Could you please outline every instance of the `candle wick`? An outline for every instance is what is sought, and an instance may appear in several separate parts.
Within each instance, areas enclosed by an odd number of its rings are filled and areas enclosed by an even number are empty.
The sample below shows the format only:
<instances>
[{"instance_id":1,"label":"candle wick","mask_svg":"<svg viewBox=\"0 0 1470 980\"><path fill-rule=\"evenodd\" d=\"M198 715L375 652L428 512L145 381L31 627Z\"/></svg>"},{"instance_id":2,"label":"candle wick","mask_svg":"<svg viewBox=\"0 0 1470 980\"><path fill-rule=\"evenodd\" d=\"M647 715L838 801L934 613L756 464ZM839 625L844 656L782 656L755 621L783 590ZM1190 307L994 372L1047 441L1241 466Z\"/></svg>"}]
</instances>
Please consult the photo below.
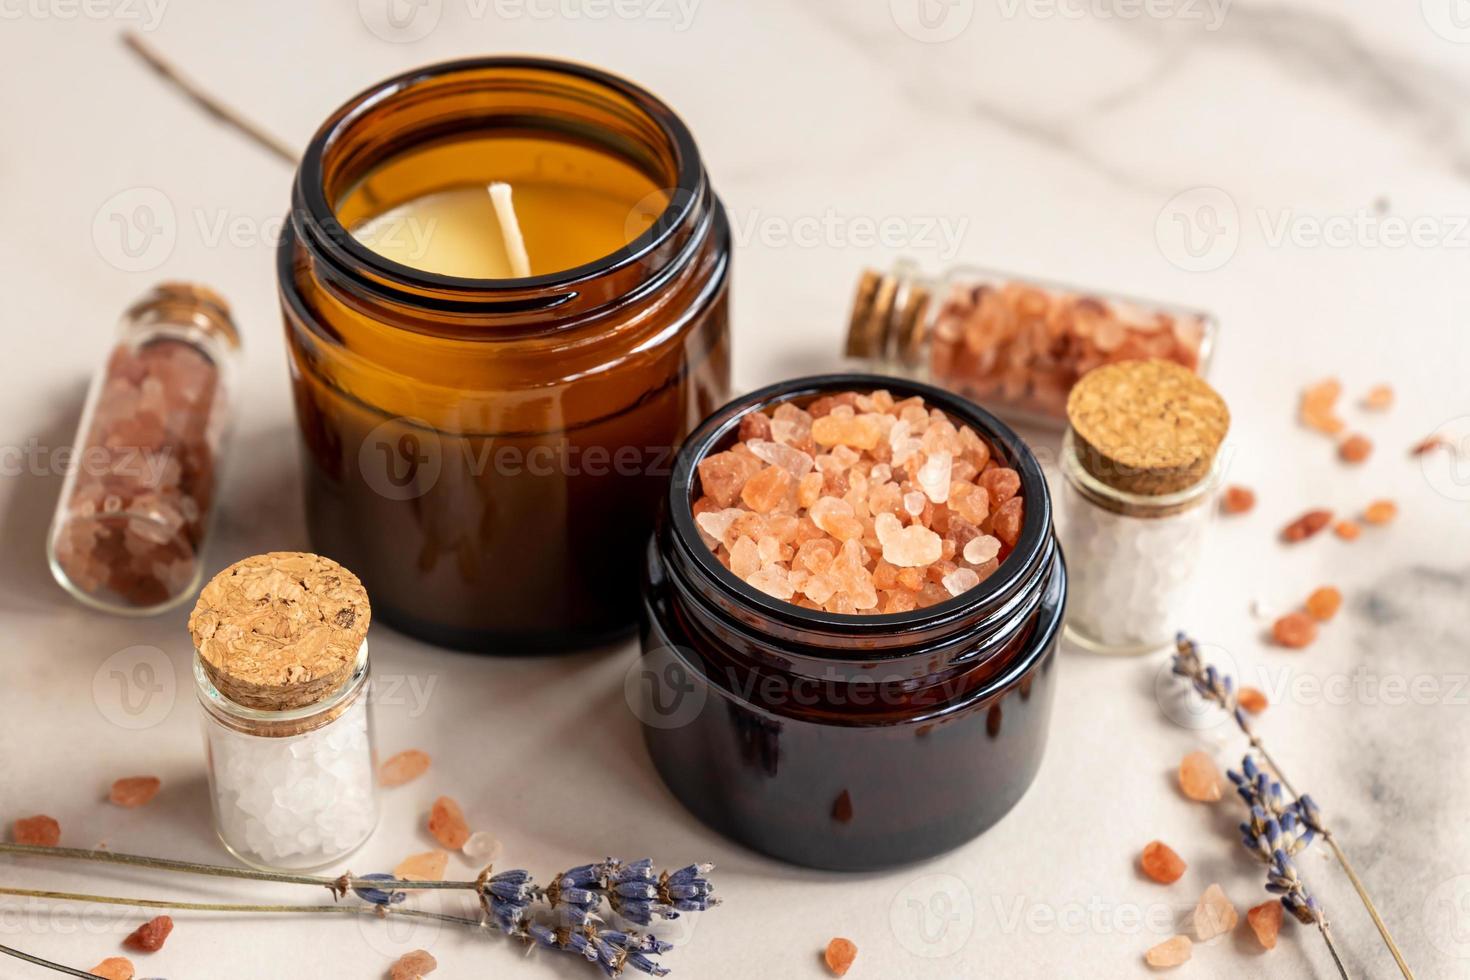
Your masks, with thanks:
<instances>
[{"instance_id":1,"label":"candle wick","mask_svg":"<svg viewBox=\"0 0 1470 980\"><path fill-rule=\"evenodd\" d=\"M528 277L531 273L528 255L513 203L511 186L504 182L491 182L487 188L495 210L506 252L514 275L518 278Z\"/></svg>"}]
</instances>

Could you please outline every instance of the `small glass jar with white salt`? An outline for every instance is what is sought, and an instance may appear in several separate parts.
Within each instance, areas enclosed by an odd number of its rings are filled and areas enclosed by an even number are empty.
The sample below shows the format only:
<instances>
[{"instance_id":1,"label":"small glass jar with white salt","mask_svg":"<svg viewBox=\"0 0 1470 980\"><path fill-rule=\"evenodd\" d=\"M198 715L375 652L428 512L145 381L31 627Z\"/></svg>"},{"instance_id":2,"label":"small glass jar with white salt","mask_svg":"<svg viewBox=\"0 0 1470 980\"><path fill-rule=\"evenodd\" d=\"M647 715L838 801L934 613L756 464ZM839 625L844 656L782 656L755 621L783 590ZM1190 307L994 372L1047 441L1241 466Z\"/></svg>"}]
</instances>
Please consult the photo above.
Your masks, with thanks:
<instances>
[{"instance_id":1,"label":"small glass jar with white salt","mask_svg":"<svg viewBox=\"0 0 1470 980\"><path fill-rule=\"evenodd\" d=\"M1067 405L1069 427L1062 446L1061 538L1071 576L1066 631L1069 640L1096 653L1141 654L1167 646L1183 625L1179 619L1201 557L1221 476L1220 449L1229 426L1229 411L1223 399L1196 374L1168 361L1137 360L1116 363L1090 371L1072 388Z\"/></svg>"},{"instance_id":2,"label":"small glass jar with white salt","mask_svg":"<svg viewBox=\"0 0 1470 980\"><path fill-rule=\"evenodd\" d=\"M303 870L324 867L355 851L373 833L379 813L371 713L367 631L371 614L366 593L356 575L329 559L302 553L272 553L243 560L219 573L204 589L188 624L196 647L194 670L202 713L215 827L224 846L245 864L270 870Z\"/></svg>"}]
</instances>

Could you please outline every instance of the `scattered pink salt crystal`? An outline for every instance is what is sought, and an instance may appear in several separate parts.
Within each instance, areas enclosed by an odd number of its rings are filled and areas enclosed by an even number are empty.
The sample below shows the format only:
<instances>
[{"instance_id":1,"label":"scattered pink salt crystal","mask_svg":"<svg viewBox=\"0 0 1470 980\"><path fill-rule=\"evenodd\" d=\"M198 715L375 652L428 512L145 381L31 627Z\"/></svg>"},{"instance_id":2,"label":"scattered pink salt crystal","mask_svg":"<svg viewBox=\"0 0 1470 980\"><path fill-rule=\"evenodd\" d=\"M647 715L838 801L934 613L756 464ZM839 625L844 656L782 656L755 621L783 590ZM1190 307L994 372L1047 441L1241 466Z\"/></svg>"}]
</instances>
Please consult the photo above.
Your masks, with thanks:
<instances>
[{"instance_id":1,"label":"scattered pink salt crystal","mask_svg":"<svg viewBox=\"0 0 1470 980\"><path fill-rule=\"evenodd\" d=\"M1187 754L1182 760L1178 771L1179 783L1182 791L1188 798L1201 802L1216 802L1222 798L1223 787L1222 778L1218 768L1211 757L1206 752L1197 751Z\"/></svg>"},{"instance_id":2,"label":"scattered pink salt crystal","mask_svg":"<svg viewBox=\"0 0 1470 980\"><path fill-rule=\"evenodd\" d=\"M109 800L115 805L126 808L135 808L145 805L153 799L161 788L161 781L155 776L136 776L118 779L113 784L109 793Z\"/></svg>"},{"instance_id":3,"label":"scattered pink salt crystal","mask_svg":"<svg viewBox=\"0 0 1470 980\"><path fill-rule=\"evenodd\" d=\"M398 753L388 759L379 768L379 782L386 787L394 787L405 784L417 778L429 769L431 760L427 753L416 749L409 749Z\"/></svg>"},{"instance_id":4,"label":"scattered pink salt crystal","mask_svg":"<svg viewBox=\"0 0 1470 980\"><path fill-rule=\"evenodd\" d=\"M442 881L447 868L448 854L440 849L411 855L396 866L393 873L396 878L417 881Z\"/></svg>"},{"instance_id":5,"label":"scattered pink salt crystal","mask_svg":"<svg viewBox=\"0 0 1470 980\"><path fill-rule=\"evenodd\" d=\"M13 839L15 843L36 846L58 846L60 839L60 825L54 818L43 815L38 815L16 820L13 826Z\"/></svg>"},{"instance_id":6,"label":"scattered pink salt crystal","mask_svg":"<svg viewBox=\"0 0 1470 980\"><path fill-rule=\"evenodd\" d=\"M102 980L133 980L135 973L135 968L131 961L124 957L109 957L92 967L88 972L95 977L102 978Z\"/></svg>"},{"instance_id":7,"label":"scattered pink salt crystal","mask_svg":"<svg viewBox=\"0 0 1470 980\"><path fill-rule=\"evenodd\" d=\"M390 970L390 980L419 980L435 970L438 966L436 959L425 950L419 949L406 953L393 964Z\"/></svg>"},{"instance_id":8,"label":"scattered pink salt crystal","mask_svg":"<svg viewBox=\"0 0 1470 980\"><path fill-rule=\"evenodd\" d=\"M455 800L446 796L440 796L433 803L428 819L428 828L431 834L441 845L451 850L456 850L462 847L469 835L468 825L461 808Z\"/></svg>"},{"instance_id":9,"label":"scattered pink salt crystal","mask_svg":"<svg viewBox=\"0 0 1470 980\"><path fill-rule=\"evenodd\" d=\"M1149 966L1157 968L1168 968L1180 965L1191 958L1192 944L1187 936L1177 935L1149 949L1145 955L1145 960Z\"/></svg>"},{"instance_id":10,"label":"scattered pink salt crystal","mask_svg":"<svg viewBox=\"0 0 1470 980\"><path fill-rule=\"evenodd\" d=\"M476 831L470 835L460 850L469 861L479 865L483 865L498 860L503 851L503 845L494 835L486 831Z\"/></svg>"},{"instance_id":11,"label":"scattered pink salt crystal","mask_svg":"<svg viewBox=\"0 0 1470 980\"><path fill-rule=\"evenodd\" d=\"M1196 938L1200 942L1205 942L1219 935L1228 933L1236 927L1239 917L1235 908L1218 884L1211 884L1206 890L1193 912L1192 923Z\"/></svg>"}]
</instances>

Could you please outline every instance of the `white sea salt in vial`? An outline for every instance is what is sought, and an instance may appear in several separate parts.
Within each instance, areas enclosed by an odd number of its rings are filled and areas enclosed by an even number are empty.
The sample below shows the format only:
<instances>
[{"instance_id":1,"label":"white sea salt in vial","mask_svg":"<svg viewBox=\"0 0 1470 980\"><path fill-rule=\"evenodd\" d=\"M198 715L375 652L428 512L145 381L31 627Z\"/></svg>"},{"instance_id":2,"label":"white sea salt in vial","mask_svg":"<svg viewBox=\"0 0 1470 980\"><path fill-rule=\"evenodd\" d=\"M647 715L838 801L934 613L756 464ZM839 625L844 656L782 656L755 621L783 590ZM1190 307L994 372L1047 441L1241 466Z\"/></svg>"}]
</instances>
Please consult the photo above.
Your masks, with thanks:
<instances>
[{"instance_id":1,"label":"white sea salt in vial","mask_svg":"<svg viewBox=\"0 0 1470 980\"><path fill-rule=\"evenodd\" d=\"M224 571L207 586L189 623L196 644L195 679L203 716L209 780L217 834L226 848L247 865L274 870L304 870L330 865L358 848L372 834L378 815L376 764L372 732L367 629L369 614L366 595L356 577L336 563L310 554L276 553L248 559Z\"/></svg>"},{"instance_id":2,"label":"white sea salt in vial","mask_svg":"<svg viewBox=\"0 0 1470 980\"><path fill-rule=\"evenodd\" d=\"M1125 361L1094 370L1079 381L1068 398L1069 427L1062 448L1061 536L1071 580L1065 633L1074 643L1097 652L1139 654L1165 647L1183 626L1178 619L1202 553L1220 475L1219 450L1230 422L1226 403L1199 376L1164 361Z\"/></svg>"}]
</instances>

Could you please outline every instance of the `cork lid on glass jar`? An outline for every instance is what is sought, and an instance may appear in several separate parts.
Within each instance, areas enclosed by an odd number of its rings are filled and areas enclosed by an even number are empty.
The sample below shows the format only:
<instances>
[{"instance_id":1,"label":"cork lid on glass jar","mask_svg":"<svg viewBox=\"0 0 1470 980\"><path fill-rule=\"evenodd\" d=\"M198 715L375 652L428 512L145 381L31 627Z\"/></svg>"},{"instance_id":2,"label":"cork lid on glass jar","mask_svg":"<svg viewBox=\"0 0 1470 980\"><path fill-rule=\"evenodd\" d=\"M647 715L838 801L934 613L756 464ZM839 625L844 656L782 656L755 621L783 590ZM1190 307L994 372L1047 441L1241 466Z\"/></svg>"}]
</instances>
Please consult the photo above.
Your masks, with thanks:
<instances>
[{"instance_id":1,"label":"cork lid on glass jar","mask_svg":"<svg viewBox=\"0 0 1470 980\"><path fill-rule=\"evenodd\" d=\"M198 655L199 665L221 695L242 706L265 711L290 711L316 704L336 692L353 676L370 622L370 609L366 590L354 574L332 560L307 553L274 552L245 559L223 570L204 588L188 624Z\"/></svg>"},{"instance_id":2,"label":"cork lid on glass jar","mask_svg":"<svg viewBox=\"0 0 1470 980\"><path fill-rule=\"evenodd\" d=\"M1128 360L1102 366L1081 377L1068 396L1067 409L1072 449L1081 468L1102 485L1122 494L1149 497L1183 494L1210 478L1231 419L1224 399L1197 374L1169 360Z\"/></svg>"}]
</instances>

